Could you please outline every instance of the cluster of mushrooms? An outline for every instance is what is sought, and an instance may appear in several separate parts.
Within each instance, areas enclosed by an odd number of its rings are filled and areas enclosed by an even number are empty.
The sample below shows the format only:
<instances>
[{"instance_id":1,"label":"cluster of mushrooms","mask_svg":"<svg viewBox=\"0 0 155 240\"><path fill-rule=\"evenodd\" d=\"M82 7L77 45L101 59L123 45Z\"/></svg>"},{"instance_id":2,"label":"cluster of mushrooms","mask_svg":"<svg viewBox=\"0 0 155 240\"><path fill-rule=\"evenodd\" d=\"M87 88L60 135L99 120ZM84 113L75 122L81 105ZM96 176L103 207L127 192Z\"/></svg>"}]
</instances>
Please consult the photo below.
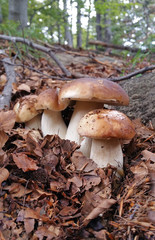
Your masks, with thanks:
<instances>
[{"instance_id":1,"label":"cluster of mushrooms","mask_svg":"<svg viewBox=\"0 0 155 240\"><path fill-rule=\"evenodd\" d=\"M127 94L117 83L104 79L96 79L85 78L79 79L64 84L61 89L57 88L49 89L45 90L38 95L32 95L22 98L15 104L14 109L16 113L16 122L25 122L25 125L30 128L40 128L42 132L43 136L56 134L63 139L69 139L70 141L74 141L80 145L80 151L87 157L92 159L97 165L97 166L102 168L111 165L117 168L123 168L123 155L120 140L123 139L129 140L133 138L135 134L134 126L128 117L124 114L118 111L105 109L103 104L116 105L129 105L129 98ZM68 126L66 126L62 117L61 111L67 108L71 101L76 101L75 107Z\"/></svg>"}]
</instances>

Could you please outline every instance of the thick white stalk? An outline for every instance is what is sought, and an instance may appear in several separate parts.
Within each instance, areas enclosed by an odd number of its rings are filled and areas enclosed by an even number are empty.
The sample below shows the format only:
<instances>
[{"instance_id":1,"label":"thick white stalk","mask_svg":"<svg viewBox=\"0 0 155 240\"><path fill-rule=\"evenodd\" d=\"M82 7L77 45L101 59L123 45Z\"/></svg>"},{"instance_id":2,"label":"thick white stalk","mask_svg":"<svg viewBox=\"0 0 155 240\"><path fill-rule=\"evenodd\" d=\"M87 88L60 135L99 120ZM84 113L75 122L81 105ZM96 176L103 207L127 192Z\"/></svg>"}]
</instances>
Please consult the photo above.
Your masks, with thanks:
<instances>
[{"instance_id":1,"label":"thick white stalk","mask_svg":"<svg viewBox=\"0 0 155 240\"><path fill-rule=\"evenodd\" d=\"M90 158L90 153L91 149L92 139L91 139L87 137L81 137L81 141L80 145L81 145L79 149L76 151L79 151L83 153L83 155L89 158Z\"/></svg>"},{"instance_id":2,"label":"thick white stalk","mask_svg":"<svg viewBox=\"0 0 155 240\"><path fill-rule=\"evenodd\" d=\"M85 114L94 109L101 107L102 104L100 103L89 102L85 102L77 101L69 124L67 129L66 136L65 138L71 140L69 141L74 141L79 144L81 143L81 138L77 131L78 125L81 119Z\"/></svg>"},{"instance_id":3,"label":"thick white stalk","mask_svg":"<svg viewBox=\"0 0 155 240\"><path fill-rule=\"evenodd\" d=\"M121 145L119 140L117 139L108 139L110 140L105 139L99 140L93 139L92 142L90 157L100 168L106 167L109 165L115 166L115 167L119 168L123 168L123 155Z\"/></svg>"},{"instance_id":4,"label":"thick white stalk","mask_svg":"<svg viewBox=\"0 0 155 240\"><path fill-rule=\"evenodd\" d=\"M62 112L58 111L44 110L43 114L42 115L41 124L41 128L43 135L44 136L48 135L52 135L57 134L60 138L64 139L65 137L67 128L62 118L61 113Z\"/></svg>"},{"instance_id":5,"label":"thick white stalk","mask_svg":"<svg viewBox=\"0 0 155 240\"><path fill-rule=\"evenodd\" d=\"M41 129L41 114L40 114L36 116L27 122L25 124L25 128L32 129Z\"/></svg>"}]
</instances>

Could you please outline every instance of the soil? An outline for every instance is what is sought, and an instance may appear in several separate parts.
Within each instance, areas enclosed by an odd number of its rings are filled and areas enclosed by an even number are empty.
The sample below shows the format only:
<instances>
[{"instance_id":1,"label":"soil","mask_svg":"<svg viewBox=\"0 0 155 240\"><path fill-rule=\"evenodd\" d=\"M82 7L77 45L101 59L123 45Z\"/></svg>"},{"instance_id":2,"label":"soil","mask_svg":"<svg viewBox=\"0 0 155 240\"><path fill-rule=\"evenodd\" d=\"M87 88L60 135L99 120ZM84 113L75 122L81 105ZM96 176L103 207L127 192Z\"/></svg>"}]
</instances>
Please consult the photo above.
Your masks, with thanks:
<instances>
[{"instance_id":1,"label":"soil","mask_svg":"<svg viewBox=\"0 0 155 240\"><path fill-rule=\"evenodd\" d=\"M136 76L130 79L118 82L128 94L130 98L130 103L128 107L117 107L117 109L123 112L128 115L131 119L140 118L144 124L149 125L150 121L154 128L155 128L155 72L150 73L146 73L140 76ZM81 56L73 55L65 53L58 53L57 56L62 63L66 66L72 63L77 64L86 63L90 62L90 58L85 56ZM122 60L117 59L117 60L113 57L106 56L100 55L96 55L96 59L102 62L106 62L107 61L111 63L111 64L115 64L115 61L117 61L117 65L122 66Z\"/></svg>"},{"instance_id":2,"label":"soil","mask_svg":"<svg viewBox=\"0 0 155 240\"><path fill-rule=\"evenodd\" d=\"M126 80L122 81L119 83L128 94L130 98L130 103L128 107L118 107L118 109L125 113L132 119L139 118L141 119L143 123L147 124L151 121L154 128L155 126L155 73L147 73L139 77L134 77L131 79Z\"/></svg>"}]
</instances>

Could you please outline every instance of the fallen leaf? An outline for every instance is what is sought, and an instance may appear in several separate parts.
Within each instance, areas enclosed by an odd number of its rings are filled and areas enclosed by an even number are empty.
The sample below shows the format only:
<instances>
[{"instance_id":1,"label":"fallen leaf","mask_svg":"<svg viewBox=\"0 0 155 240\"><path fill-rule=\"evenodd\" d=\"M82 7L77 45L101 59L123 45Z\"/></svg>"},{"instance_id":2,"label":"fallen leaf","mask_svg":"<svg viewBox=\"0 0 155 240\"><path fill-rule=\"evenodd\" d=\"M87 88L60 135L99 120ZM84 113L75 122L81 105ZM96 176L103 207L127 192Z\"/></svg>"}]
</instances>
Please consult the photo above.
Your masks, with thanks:
<instances>
[{"instance_id":1,"label":"fallen leaf","mask_svg":"<svg viewBox=\"0 0 155 240\"><path fill-rule=\"evenodd\" d=\"M4 237L2 232L0 230L0 239L2 240L6 240Z\"/></svg>"},{"instance_id":2,"label":"fallen leaf","mask_svg":"<svg viewBox=\"0 0 155 240\"><path fill-rule=\"evenodd\" d=\"M18 198L25 196L25 195L30 193L33 191L31 190L26 188L22 185L20 183L16 183L14 182L9 186L7 186L2 189L7 190L8 190L14 199L15 197Z\"/></svg>"},{"instance_id":3,"label":"fallen leaf","mask_svg":"<svg viewBox=\"0 0 155 240\"><path fill-rule=\"evenodd\" d=\"M17 154L13 153L12 155L13 159L19 169L20 167L24 172L37 170L38 168L38 167L33 159L29 157L25 154L21 152L22 153L15 153Z\"/></svg>"},{"instance_id":4,"label":"fallen leaf","mask_svg":"<svg viewBox=\"0 0 155 240\"><path fill-rule=\"evenodd\" d=\"M85 172L89 172L97 168L97 165L93 160L86 157L80 152L79 151L75 151L72 156L71 159L72 163L75 165L76 169L77 170Z\"/></svg>"},{"instance_id":5,"label":"fallen leaf","mask_svg":"<svg viewBox=\"0 0 155 240\"><path fill-rule=\"evenodd\" d=\"M143 150L141 153L146 160L150 160L154 162L155 162L155 153L153 153L147 150Z\"/></svg>"},{"instance_id":6,"label":"fallen leaf","mask_svg":"<svg viewBox=\"0 0 155 240\"><path fill-rule=\"evenodd\" d=\"M17 88L17 91L21 91L22 90L30 93L31 90L29 86L28 85L23 83L24 84L20 84Z\"/></svg>"},{"instance_id":7,"label":"fallen leaf","mask_svg":"<svg viewBox=\"0 0 155 240\"><path fill-rule=\"evenodd\" d=\"M67 207L63 207L63 209L58 213L62 216L70 216L75 214L76 212L77 214L78 209L76 209L72 206L65 206Z\"/></svg>"},{"instance_id":8,"label":"fallen leaf","mask_svg":"<svg viewBox=\"0 0 155 240\"><path fill-rule=\"evenodd\" d=\"M89 213L87 217L83 220L83 225L86 226L87 226L90 221L95 218L99 216L99 214L103 213L103 211L109 209L112 205L116 203L116 200L112 199L103 199L101 203Z\"/></svg>"},{"instance_id":9,"label":"fallen leaf","mask_svg":"<svg viewBox=\"0 0 155 240\"><path fill-rule=\"evenodd\" d=\"M0 148L3 148L5 144L9 138L5 132L1 130L0 133Z\"/></svg>"},{"instance_id":10,"label":"fallen leaf","mask_svg":"<svg viewBox=\"0 0 155 240\"><path fill-rule=\"evenodd\" d=\"M7 180L9 176L9 171L5 168L0 168L0 185L1 187L2 182Z\"/></svg>"},{"instance_id":11,"label":"fallen leaf","mask_svg":"<svg viewBox=\"0 0 155 240\"><path fill-rule=\"evenodd\" d=\"M0 111L0 131L10 131L13 127L15 123L16 117L16 115L14 111L10 110L11 111L3 112L5 111Z\"/></svg>"},{"instance_id":12,"label":"fallen leaf","mask_svg":"<svg viewBox=\"0 0 155 240\"><path fill-rule=\"evenodd\" d=\"M25 215L24 222L24 226L27 234L31 233L34 229L35 220L31 218L26 218L26 217Z\"/></svg>"}]
</instances>

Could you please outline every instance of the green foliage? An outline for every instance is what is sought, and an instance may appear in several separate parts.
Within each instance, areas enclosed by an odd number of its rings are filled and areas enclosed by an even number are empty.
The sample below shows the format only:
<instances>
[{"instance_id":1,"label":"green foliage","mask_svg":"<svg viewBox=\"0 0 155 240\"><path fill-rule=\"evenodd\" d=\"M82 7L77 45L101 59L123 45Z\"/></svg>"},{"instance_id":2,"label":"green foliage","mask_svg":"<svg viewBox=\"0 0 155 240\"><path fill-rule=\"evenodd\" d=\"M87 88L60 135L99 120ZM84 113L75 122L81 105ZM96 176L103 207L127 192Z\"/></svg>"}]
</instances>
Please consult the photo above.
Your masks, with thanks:
<instances>
[{"instance_id":1,"label":"green foliage","mask_svg":"<svg viewBox=\"0 0 155 240\"><path fill-rule=\"evenodd\" d=\"M153 12L151 12L152 6L155 2L152 0L147 4L148 0L138 1L132 0L128 1L120 0L91 0L91 3L93 3L94 8L97 13L101 14L101 27L104 33L104 28L109 27L112 33L112 43L121 45L128 41L132 44L131 47L142 47L149 48L151 52L155 51L154 45L152 43L155 38L155 33L153 30L155 23ZM11 21L8 21L8 0L0 0L0 5L2 10L3 18L3 22L0 26L0 33L13 36L17 36L24 37L35 40L36 39L40 39L44 41L54 42L58 41L58 36L63 44L65 40L65 28L66 24L72 25L71 20L70 22L66 21L66 17L72 12L66 13L59 4L59 0L45 0L41 2L36 0L28 0L28 14L29 26L22 31L19 28L19 23L15 23ZM84 26L82 30L83 47L85 47L85 43L87 34L87 28L86 24L83 24L88 18L89 13L90 9L90 5L86 5L87 0L68 0L68 5L74 3L79 4L82 13L82 26ZM96 35L96 18L93 13L90 18L89 37L95 39ZM107 26L105 21L105 17L111 21L110 26ZM76 48L76 40L75 42L76 33L75 32L73 37L74 41L74 45ZM125 56L129 53L123 50L121 55ZM76 20L75 19L75 15L73 12L72 19ZM74 11L78 11L77 10L74 4ZM144 58L141 55L140 58ZM139 59L136 56L135 59Z\"/></svg>"},{"instance_id":2,"label":"green foliage","mask_svg":"<svg viewBox=\"0 0 155 240\"><path fill-rule=\"evenodd\" d=\"M140 51L138 52L134 55L134 58L133 56L130 62L129 60L129 64L133 64L132 65L134 68L137 64L138 63L144 62L142 61L147 58L149 56L149 52L145 53L141 53Z\"/></svg>"},{"instance_id":3,"label":"green foliage","mask_svg":"<svg viewBox=\"0 0 155 240\"><path fill-rule=\"evenodd\" d=\"M14 36L23 37L24 34L24 37L34 39L38 39L45 40L45 38L43 32L42 33L41 29L31 26L31 28L28 28L30 27L24 29L24 31L21 31L20 27L19 29L20 23L9 20L5 21L4 23L0 24L0 34L8 35L10 36Z\"/></svg>"}]
</instances>

